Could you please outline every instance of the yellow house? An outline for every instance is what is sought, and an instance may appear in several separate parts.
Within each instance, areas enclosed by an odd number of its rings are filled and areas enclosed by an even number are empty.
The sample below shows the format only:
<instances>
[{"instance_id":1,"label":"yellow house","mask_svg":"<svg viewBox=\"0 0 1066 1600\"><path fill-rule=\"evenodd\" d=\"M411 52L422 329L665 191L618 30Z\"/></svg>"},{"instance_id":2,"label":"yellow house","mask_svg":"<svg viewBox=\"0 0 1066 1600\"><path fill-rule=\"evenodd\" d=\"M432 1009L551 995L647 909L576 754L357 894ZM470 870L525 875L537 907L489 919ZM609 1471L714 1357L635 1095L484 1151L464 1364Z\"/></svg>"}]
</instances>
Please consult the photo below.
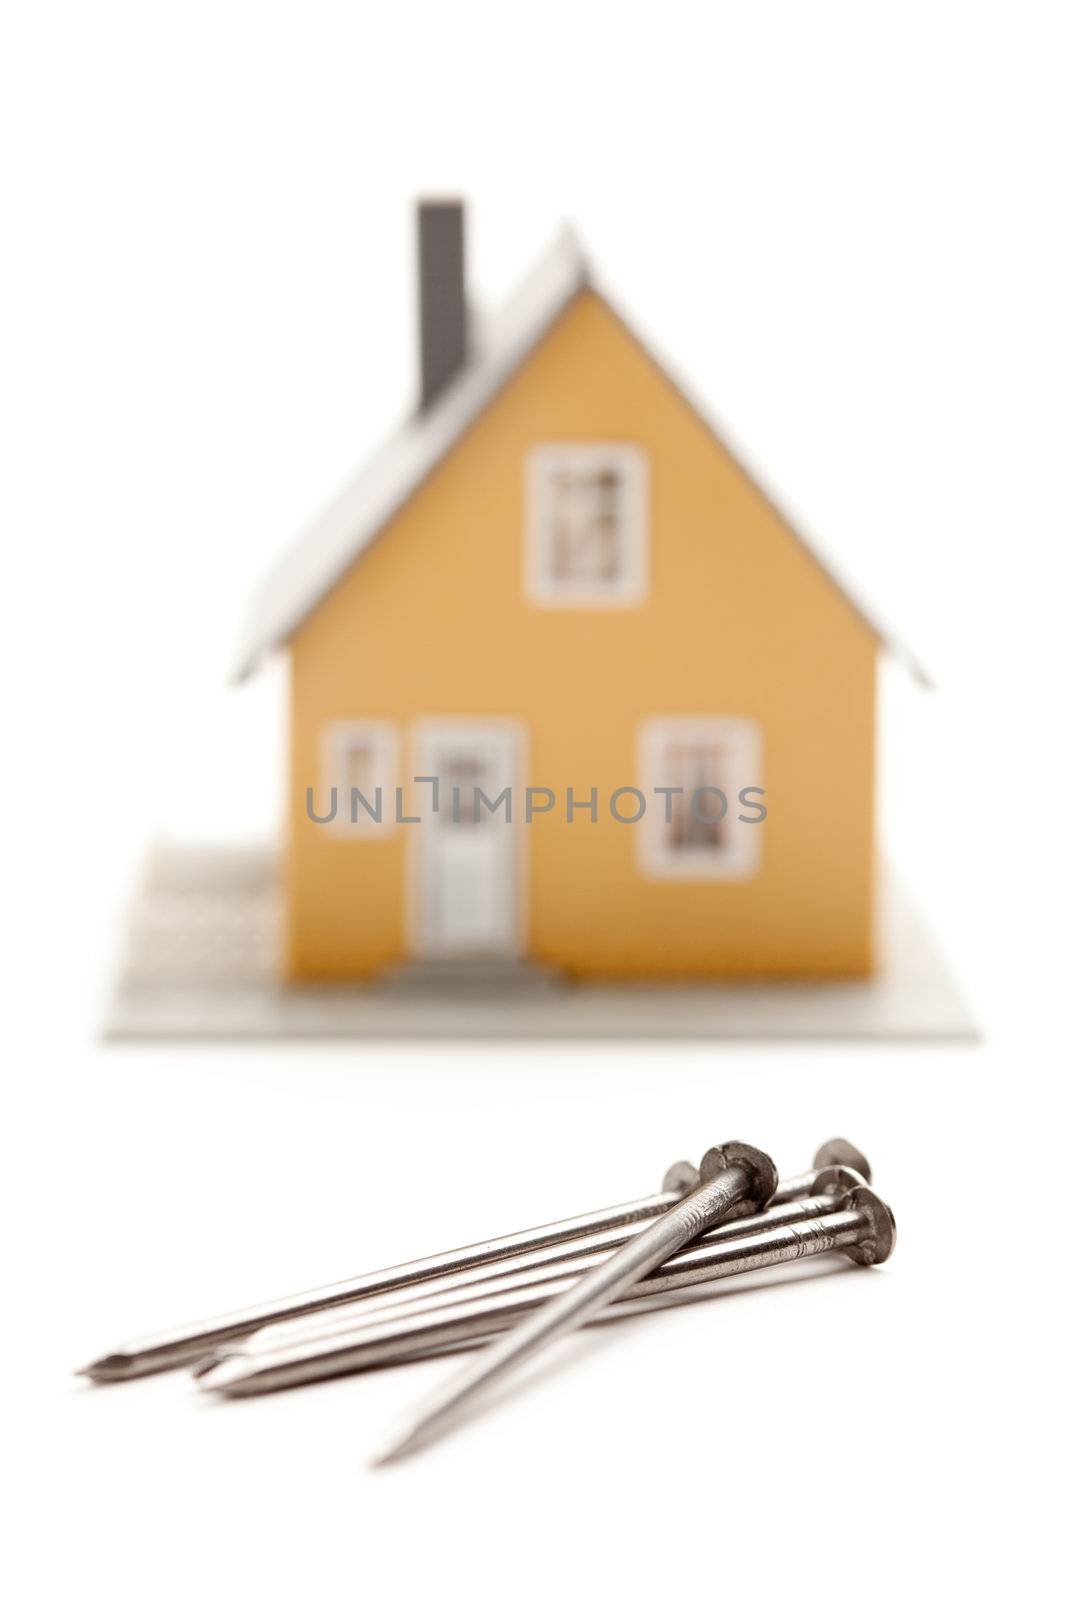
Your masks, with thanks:
<instances>
[{"instance_id":1,"label":"yellow house","mask_svg":"<svg viewBox=\"0 0 1066 1600\"><path fill-rule=\"evenodd\" d=\"M421 404L267 583L253 606L239 665L242 676L278 646L291 656L291 797L284 870L286 974L295 980L368 979L398 969L513 971L515 963L596 979L866 976L874 966L874 784L877 653L883 637L790 526L596 285L578 242L567 233L548 254L476 351L467 347L461 206L439 201L419 207Z\"/></svg>"}]
</instances>

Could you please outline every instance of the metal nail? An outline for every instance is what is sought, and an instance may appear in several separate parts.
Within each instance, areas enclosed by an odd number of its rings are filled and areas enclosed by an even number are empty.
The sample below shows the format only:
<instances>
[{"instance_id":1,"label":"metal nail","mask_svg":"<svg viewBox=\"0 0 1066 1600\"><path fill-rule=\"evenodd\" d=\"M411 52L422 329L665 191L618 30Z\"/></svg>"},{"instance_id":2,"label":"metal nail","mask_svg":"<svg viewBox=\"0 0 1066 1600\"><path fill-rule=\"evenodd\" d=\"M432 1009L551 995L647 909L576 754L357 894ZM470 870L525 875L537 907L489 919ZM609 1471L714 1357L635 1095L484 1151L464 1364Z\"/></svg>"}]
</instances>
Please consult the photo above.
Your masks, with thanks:
<instances>
[{"instance_id":1,"label":"metal nail","mask_svg":"<svg viewBox=\"0 0 1066 1600\"><path fill-rule=\"evenodd\" d=\"M459 1422L465 1413L510 1374L563 1335L581 1325L691 1241L726 1216L741 1202L764 1206L777 1188L778 1173L767 1154L738 1140L708 1149L700 1163L700 1186L593 1269L577 1278L562 1294L552 1297L471 1359L459 1373L449 1381L402 1438L381 1458L383 1462L425 1445Z\"/></svg>"},{"instance_id":2,"label":"metal nail","mask_svg":"<svg viewBox=\"0 0 1066 1600\"><path fill-rule=\"evenodd\" d=\"M684 1160L669 1167L659 1193L386 1268L129 1341L79 1370L81 1375L98 1382L124 1381L195 1362L223 1343L231 1343L269 1325L361 1301L366 1298L529 1251L627 1223L646 1222L662 1214L699 1183L699 1173ZM855 1159L844 1162L867 1177L870 1169L863 1155L845 1141L836 1140L820 1147L812 1171L786 1181L781 1196L785 1200L806 1194L818 1168L840 1162L840 1157L819 1160L824 1151L845 1147Z\"/></svg>"},{"instance_id":3,"label":"metal nail","mask_svg":"<svg viewBox=\"0 0 1066 1600\"><path fill-rule=\"evenodd\" d=\"M776 1206L811 1192L811 1186L820 1170L835 1167L848 1168L858 1173L862 1181L868 1184L872 1177L872 1169L864 1154L846 1139L836 1138L825 1142L815 1153L812 1170L787 1179L780 1180L772 1204Z\"/></svg>"},{"instance_id":4,"label":"metal nail","mask_svg":"<svg viewBox=\"0 0 1066 1600\"><path fill-rule=\"evenodd\" d=\"M211 1393L237 1398L484 1344L500 1333L527 1320L530 1311L566 1293L578 1279L571 1275L512 1287L494 1294L451 1305L424 1302L425 1309L383 1322L371 1322L330 1339L278 1351L235 1353L217 1364L200 1379L200 1386ZM837 1209L831 1214L790 1223L775 1221L772 1210L764 1214L759 1231L723 1239L719 1234L678 1255L630 1287L621 1299L589 1322L613 1321L621 1314L657 1309L679 1291L762 1268L842 1250L865 1266L886 1260L894 1245L895 1231L891 1212L873 1192L863 1187L833 1198ZM424 1441L416 1424L416 1437L405 1435L390 1456Z\"/></svg>"},{"instance_id":5,"label":"metal nail","mask_svg":"<svg viewBox=\"0 0 1066 1600\"><path fill-rule=\"evenodd\" d=\"M491 1262L324 1311L267 1325L239 1343L227 1343L197 1366L198 1373L207 1371L222 1355L265 1352L343 1332L373 1319L375 1323L409 1309L457 1303L456 1292L461 1290L470 1298L514 1286L515 1279L530 1283L562 1273L588 1271L592 1259L623 1244L646 1229L649 1223L642 1221L602 1230L502 1260ZM865 1183L860 1173L851 1168L833 1165L802 1176L810 1192L778 1206L776 1193L766 1212L755 1212L715 1226L714 1239L744 1237L763 1228L769 1216L781 1224L832 1214L840 1194Z\"/></svg>"}]
</instances>

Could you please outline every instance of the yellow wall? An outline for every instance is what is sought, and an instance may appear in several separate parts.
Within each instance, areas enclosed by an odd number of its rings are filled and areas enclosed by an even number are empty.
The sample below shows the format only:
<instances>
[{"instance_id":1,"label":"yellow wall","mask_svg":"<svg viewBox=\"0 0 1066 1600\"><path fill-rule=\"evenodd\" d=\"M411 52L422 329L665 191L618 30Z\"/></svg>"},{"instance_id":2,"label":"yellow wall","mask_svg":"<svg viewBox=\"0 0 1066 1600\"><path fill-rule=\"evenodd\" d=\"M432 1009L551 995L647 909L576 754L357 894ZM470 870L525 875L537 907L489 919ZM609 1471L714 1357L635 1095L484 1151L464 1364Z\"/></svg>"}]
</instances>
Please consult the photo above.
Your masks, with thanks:
<instances>
[{"instance_id":1,"label":"yellow wall","mask_svg":"<svg viewBox=\"0 0 1066 1600\"><path fill-rule=\"evenodd\" d=\"M761 825L762 867L752 881L663 881L639 873L634 827L566 822L562 807L526 827L529 954L575 974L609 976L864 974L871 966L876 641L835 588L599 297L584 291L472 429L299 629L292 641L292 788L287 863L289 973L304 979L367 975L406 957L406 860L414 827L377 840L339 838L306 818L305 790L320 783L319 734L324 722L337 717L386 717L397 722L406 756L413 721L432 714L519 718L528 729L528 782L583 794L637 783L636 728L644 717L678 714L746 714L763 726L767 820ZM649 588L643 604L622 610L538 610L523 597L524 456L531 443L568 440L634 441L649 462Z\"/></svg>"}]
</instances>

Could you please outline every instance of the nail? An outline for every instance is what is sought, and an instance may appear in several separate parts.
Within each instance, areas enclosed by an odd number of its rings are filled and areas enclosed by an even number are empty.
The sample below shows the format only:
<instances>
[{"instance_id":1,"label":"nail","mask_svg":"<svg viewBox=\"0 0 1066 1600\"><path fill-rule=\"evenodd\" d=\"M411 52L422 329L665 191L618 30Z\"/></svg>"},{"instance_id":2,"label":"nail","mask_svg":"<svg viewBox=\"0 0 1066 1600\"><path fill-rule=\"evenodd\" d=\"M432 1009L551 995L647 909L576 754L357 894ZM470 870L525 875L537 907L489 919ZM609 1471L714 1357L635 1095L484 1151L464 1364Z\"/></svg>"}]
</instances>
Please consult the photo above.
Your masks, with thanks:
<instances>
[{"instance_id":1,"label":"nail","mask_svg":"<svg viewBox=\"0 0 1066 1600\"><path fill-rule=\"evenodd\" d=\"M492 1295L447 1306L425 1302L425 1309L385 1322L365 1325L347 1334L282 1351L240 1354L225 1358L199 1381L202 1389L231 1398L264 1393L306 1382L366 1370L485 1343L527 1317L531 1310L567 1292L576 1279L565 1276L516 1286ZM896 1238L891 1212L873 1192L864 1187L833 1197L834 1212L789 1223L775 1221L772 1210L764 1214L759 1231L723 1239L719 1233L683 1252L632 1286L616 1305L600 1313L596 1321L613 1320L623 1311L655 1310L672 1293L747 1272L841 1249L866 1266L886 1260ZM405 1453L406 1433L389 1455ZM413 1436L406 1448L416 1448Z\"/></svg>"},{"instance_id":2,"label":"nail","mask_svg":"<svg viewBox=\"0 0 1066 1600\"><path fill-rule=\"evenodd\" d=\"M587 1272L591 1257L621 1246L649 1226L643 1220L607 1229L378 1295L321 1312L267 1325L238 1343L226 1343L196 1365L197 1376L209 1370L224 1355L260 1353L339 1334L370 1321L378 1322L414 1307L420 1309L454 1303L457 1290L482 1295L513 1286L516 1277L529 1284L565 1272ZM830 1214L836 1207L836 1196L865 1182L856 1170L834 1165L802 1175L810 1192L778 1206L776 1193L766 1212L755 1212L718 1225L713 1231L714 1239L737 1238L760 1230L771 1215L778 1224Z\"/></svg>"},{"instance_id":3,"label":"nail","mask_svg":"<svg viewBox=\"0 0 1066 1600\"><path fill-rule=\"evenodd\" d=\"M546 1347L561 1332L578 1325L609 1302L610 1286L644 1287L643 1278L628 1281L616 1258L517 1323L466 1364L464 1368L376 1461L379 1465L391 1463L435 1441L458 1423L477 1397L483 1397L505 1371L512 1371L533 1353ZM865 1266L887 1258L894 1246L895 1226L891 1211L868 1190L856 1191L854 1211L839 1213L837 1218L784 1227L785 1240L778 1242L769 1237L780 1230L772 1229L747 1240L705 1247L734 1253L733 1267L737 1272L838 1247ZM712 1210L719 1194L728 1188L733 1159L741 1147L735 1144L721 1147L728 1166L647 1230L666 1236L672 1218L679 1222L694 1209L691 1202L701 1196ZM645 1237L615 1254L637 1260L637 1248ZM679 1288L682 1274L675 1266L663 1282ZM706 1156L701 1164L701 1176L708 1172Z\"/></svg>"},{"instance_id":4,"label":"nail","mask_svg":"<svg viewBox=\"0 0 1066 1600\"><path fill-rule=\"evenodd\" d=\"M626 1223L644 1223L663 1213L700 1181L693 1164L683 1161L669 1167L659 1193L405 1263L129 1341L78 1371L95 1382L124 1381L195 1362L211 1353L218 1345L233 1343L267 1326L355 1303L372 1296L443 1277L457 1271L497 1261ZM846 1141L835 1140L823 1145L815 1157L815 1169L787 1181L780 1198L789 1200L807 1193L819 1167L840 1163L838 1158L819 1160L821 1153L839 1146L851 1152L855 1160L844 1162L868 1178L870 1169L865 1157Z\"/></svg>"},{"instance_id":5,"label":"nail","mask_svg":"<svg viewBox=\"0 0 1066 1600\"><path fill-rule=\"evenodd\" d=\"M700 1165L701 1185L601 1263L576 1279L567 1290L545 1302L477 1354L442 1389L395 1448L383 1460L422 1446L455 1426L477 1401L484 1399L508 1375L615 1300L697 1236L721 1220L741 1201L764 1207L777 1187L777 1171L769 1156L750 1145L733 1141L706 1151Z\"/></svg>"},{"instance_id":6,"label":"nail","mask_svg":"<svg viewBox=\"0 0 1066 1600\"><path fill-rule=\"evenodd\" d=\"M836 1166L850 1169L858 1173L862 1181L868 1184L871 1180L872 1170L866 1157L858 1148L845 1139L836 1138L825 1142L815 1153L812 1170L780 1181L772 1204L776 1205L799 1197L810 1192L810 1188L819 1170Z\"/></svg>"}]
</instances>

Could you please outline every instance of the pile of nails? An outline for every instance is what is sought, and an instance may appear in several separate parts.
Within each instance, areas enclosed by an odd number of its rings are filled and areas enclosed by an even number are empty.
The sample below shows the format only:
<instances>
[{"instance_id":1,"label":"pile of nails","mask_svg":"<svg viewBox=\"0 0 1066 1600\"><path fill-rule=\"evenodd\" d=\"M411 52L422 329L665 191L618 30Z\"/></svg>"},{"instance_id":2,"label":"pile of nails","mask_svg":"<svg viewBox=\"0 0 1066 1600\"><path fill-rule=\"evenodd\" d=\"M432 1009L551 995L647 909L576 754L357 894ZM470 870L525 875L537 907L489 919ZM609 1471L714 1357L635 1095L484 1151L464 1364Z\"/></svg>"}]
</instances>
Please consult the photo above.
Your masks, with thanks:
<instances>
[{"instance_id":1,"label":"pile of nails","mask_svg":"<svg viewBox=\"0 0 1066 1600\"><path fill-rule=\"evenodd\" d=\"M676 1303L676 1292L723 1278L835 1251L867 1267L887 1260L896 1239L892 1212L869 1188L871 1169L863 1154L846 1140L834 1139L819 1147L810 1170L780 1181L771 1158L753 1146L734 1141L708 1150L697 1169L685 1161L671 1166L658 1193L374 1272L123 1345L81 1370L96 1383L119 1381L191 1364L201 1390L234 1398L451 1352L476 1351L378 1460L394 1460L430 1442L448 1429L505 1375L561 1334L598 1319Z\"/></svg>"}]
</instances>

